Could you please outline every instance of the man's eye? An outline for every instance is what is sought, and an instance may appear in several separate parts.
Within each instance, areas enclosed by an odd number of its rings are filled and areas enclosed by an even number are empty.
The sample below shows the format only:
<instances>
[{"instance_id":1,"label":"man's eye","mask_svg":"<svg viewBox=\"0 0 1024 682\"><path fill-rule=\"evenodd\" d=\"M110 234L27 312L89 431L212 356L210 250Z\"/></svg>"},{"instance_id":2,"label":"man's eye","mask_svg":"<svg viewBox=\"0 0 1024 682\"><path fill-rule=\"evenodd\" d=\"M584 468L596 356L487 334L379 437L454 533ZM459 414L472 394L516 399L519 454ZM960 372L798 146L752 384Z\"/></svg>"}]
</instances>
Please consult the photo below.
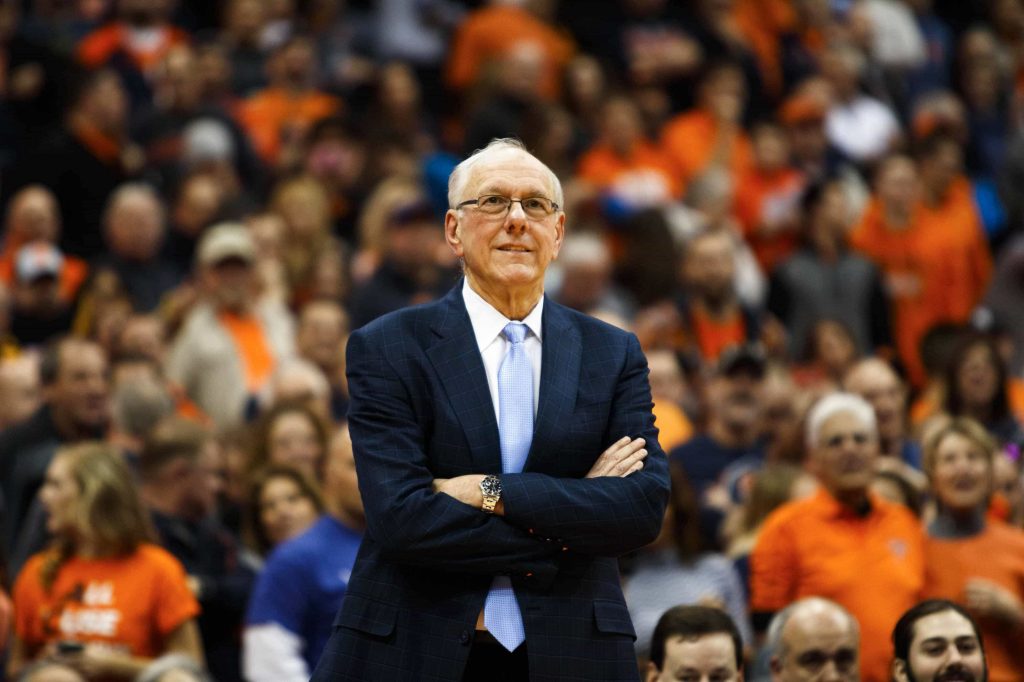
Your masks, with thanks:
<instances>
[{"instance_id":1,"label":"man's eye","mask_svg":"<svg viewBox=\"0 0 1024 682\"><path fill-rule=\"evenodd\" d=\"M528 210L532 210L543 209L544 206L543 201L537 198L529 198L524 200L523 199L524 208Z\"/></svg>"},{"instance_id":2,"label":"man's eye","mask_svg":"<svg viewBox=\"0 0 1024 682\"><path fill-rule=\"evenodd\" d=\"M487 206L498 206L503 205L504 201L503 197L498 196L494 195L490 195L480 198L480 205Z\"/></svg>"}]
</instances>

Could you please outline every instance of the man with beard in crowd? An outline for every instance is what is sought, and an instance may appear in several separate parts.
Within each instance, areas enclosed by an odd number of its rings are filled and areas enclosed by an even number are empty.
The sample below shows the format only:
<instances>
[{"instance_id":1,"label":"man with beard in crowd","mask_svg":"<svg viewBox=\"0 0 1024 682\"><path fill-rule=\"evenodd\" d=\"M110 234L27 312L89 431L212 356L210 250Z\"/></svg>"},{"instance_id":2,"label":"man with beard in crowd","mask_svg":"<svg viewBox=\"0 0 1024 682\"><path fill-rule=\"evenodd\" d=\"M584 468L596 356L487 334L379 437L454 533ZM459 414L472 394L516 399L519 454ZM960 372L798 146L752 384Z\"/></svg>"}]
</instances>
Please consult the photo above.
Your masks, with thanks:
<instances>
[{"instance_id":1,"label":"man with beard in crowd","mask_svg":"<svg viewBox=\"0 0 1024 682\"><path fill-rule=\"evenodd\" d=\"M988 671L982 639L977 624L961 606L946 600L935 599L922 602L908 610L896 624L892 636L895 652L892 668L892 679L896 682L988 682Z\"/></svg>"}]
</instances>

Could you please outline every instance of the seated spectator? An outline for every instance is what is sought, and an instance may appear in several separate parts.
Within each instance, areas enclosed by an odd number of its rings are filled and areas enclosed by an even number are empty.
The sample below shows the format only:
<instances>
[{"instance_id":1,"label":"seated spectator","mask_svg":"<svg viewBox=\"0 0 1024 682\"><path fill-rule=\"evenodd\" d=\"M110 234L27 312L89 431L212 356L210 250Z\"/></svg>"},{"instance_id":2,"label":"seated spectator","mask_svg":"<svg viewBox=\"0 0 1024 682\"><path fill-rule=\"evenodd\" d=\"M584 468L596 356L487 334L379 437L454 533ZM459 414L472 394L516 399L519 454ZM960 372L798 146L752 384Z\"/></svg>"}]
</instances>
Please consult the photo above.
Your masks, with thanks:
<instances>
[{"instance_id":1,"label":"seated spectator","mask_svg":"<svg viewBox=\"0 0 1024 682\"><path fill-rule=\"evenodd\" d=\"M324 512L324 502L316 485L308 478L292 467L278 464L268 466L253 476L243 514L248 544L260 557L267 556L272 549L284 542L300 535L310 528Z\"/></svg>"},{"instance_id":2,"label":"seated spectator","mask_svg":"<svg viewBox=\"0 0 1024 682\"><path fill-rule=\"evenodd\" d=\"M601 234L579 232L566 236L561 248L557 265L561 280L553 293L554 299L562 304L588 314L599 312L611 313L628 320L634 316L634 306L629 294L619 287L614 280L614 258L605 238Z\"/></svg>"},{"instance_id":3,"label":"seated spectator","mask_svg":"<svg viewBox=\"0 0 1024 682\"><path fill-rule=\"evenodd\" d=\"M333 437L326 467L324 488L326 512L314 525L300 535L279 545L268 558L250 600L244 637L243 668L247 682L305 682L313 671L329 636L348 583L365 524L357 480L351 441L347 429L342 428Z\"/></svg>"},{"instance_id":4,"label":"seated spectator","mask_svg":"<svg viewBox=\"0 0 1024 682\"><path fill-rule=\"evenodd\" d=\"M731 62L722 62L706 67L698 91L698 102L696 107L669 120L662 130L662 146L670 156L680 179L684 186L713 166L721 164L727 171L735 182L748 171L752 163L752 153L750 141L741 123L747 96L744 74L740 66Z\"/></svg>"},{"instance_id":5,"label":"seated spectator","mask_svg":"<svg viewBox=\"0 0 1024 682\"><path fill-rule=\"evenodd\" d=\"M714 680L718 682L743 682L743 647L738 629L726 613L716 608L705 606L676 606L664 612L658 621L652 636L650 658L646 666L646 682L669 682L673 680Z\"/></svg>"},{"instance_id":6,"label":"seated spectator","mask_svg":"<svg viewBox=\"0 0 1024 682\"><path fill-rule=\"evenodd\" d=\"M695 396L692 395L677 353L666 349L652 349L645 351L648 362L652 399L654 406L653 410L659 430L659 444L667 452L689 440L694 435L694 426L686 409L695 411Z\"/></svg>"},{"instance_id":7,"label":"seated spectator","mask_svg":"<svg viewBox=\"0 0 1024 682\"><path fill-rule=\"evenodd\" d=\"M152 517L161 545L181 562L188 574L188 585L203 609L198 621L208 668L219 682L239 682L241 678L239 663L241 644L238 634L244 612L255 578L254 573L240 561L238 541L214 517L222 485L222 454L216 441L200 425L171 416L161 422L147 435L139 458L140 488L141 497Z\"/></svg>"},{"instance_id":8,"label":"seated spectator","mask_svg":"<svg viewBox=\"0 0 1024 682\"><path fill-rule=\"evenodd\" d=\"M134 682L221 682L211 677L205 670L189 657L176 654L170 654L160 657L154 661L136 677Z\"/></svg>"},{"instance_id":9,"label":"seated spectator","mask_svg":"<svg viewBox=\"0 0 1024 682\"><path fill-rule=\"evenodd\" d=\"M897 682L939 682L943 680L959 679L968 682L984 682L988 681L987 652L984 647L978 625L970 614L960 606L946 600L934 599L919 603L904 613L893 630L892 637L895 653L892 663L892 681Z\"/></svg>"},{"instance_id":10,"label":"seated spectator","mask_svg":"<svg viewBox=\"0 0 1024 682\"><path fill-rule=\"evenodd\" d=\"M299 315L298 326L296 334L296 344L299 357L314 364L322 371L330 386L330 414L333 422L339 423L345 420L348 406L348 393L345 372L345 347L350 328L348 315L340 304L333 300L325 299L316 299L303 306Z\"/></svg>"},{"instance_id":11,"label":"seated spectator","mask_svg":"<svg viewBox=\"0 0 1024 682\"><path fill-rule=\"evenodd\" d=\"M873 408L878 429L880 454L896 462L901 462L915 469L921 469L921 444L911 436L908 411L909 390L888 361L878 358L867 358L854 365L843 377L842 384L844 389L865 399Z\"/></svg>"},{"instance_id":12,"label":"seated spectator","mask_svg":"<svg viewBox=\"0 0 1024 682\"><path fill-rule=\"evenodd\" d=\"M269 204L273 214L280 218L283 229L280 245L280 260L283 265L290 301L300 305L312 296L315 265L319 256L332 247L331 200L323 183L316 178L305 175L286 179L275 186Z\"/></svg>"},{"instance_id":13,"label":"seated spectator","mask_svg":"<svg viewBox=\"0 0 1024 682\"><path fill-rule=\"evenodd\" d=\"M808 597L795 602L778 613L772 620L767 633L766 652L770 657L771 682L804 682L808 680L829 680L833 682L860 682L859 651L859 623L846 609L832 601L816 597Z\"/></svg>"},{"instance_id":14,"label":"seated spectator","mask_svg":"<svg viewBox=\"0 0 1024 682\"><path fill-rule=\"evenodd\" d=\"M752 132L753 163L748 171L737 179L736 204L735 211L746 240L751 246L763 271L767 274L797 248L801 218L801 201L806 183L804 175L790 165L790 145L784 129L774 122L765 121L756 125Z\"/></svg>"},{"instance_id":15,"label":"seated spectator","mask_svg":"<svg viewBox=\"0 0 1024 682\"><path fill-rule=\"evenodd\" d=\"M302 402L282 401L272 406L255 425L251 444L250 471L256 471L268 465L284 465L293 467L314 482L321 480L323 463L326 454L329 435L323 415Z\"/></svg>"},{"instance_id":16,"label":"seated spectator","mask_svg":"<svg viewBox=\"0 0 1024 682\"><path fill-rule=\"evenodd\" d=\"M848 42L834 42L825 49L821 61L822 73L831 85L834 98L826 116L825 128L829 141L848 158L859 164L869 164L889 152L899 140L901 134L899 122L894 113L886 104L862 91L861 85L867 65L865 55L858 47Z\"/></svg>"},{"instance_id":17,"label":"seated spectator","mask_svg":"<svg viewBox=\"0 0 1024 682\"><path fill-rule=\"evenodd\" d=\"M52 548L29 559L15 583L16 634L8 664L8 673L16 676L25 665L48 655L61 640L80 644L78 652L62 654L60 659L92 679L130 680L153 659L167 652L179 652L202 662L203 656L195 621L200 608L189 590L183 568L172 556L150 542L152 527L139 499L130 473L119 454L100 443L88 443L61 450L50 464L40 497L47 513L47 529L55 536Z\"/></svg>"},{"instance_id":18,"label":"seated spectator","mask_svg":"<svg viewBox=\"0 0 1024 682\"><path fill-rule=\"evenodd\" d=\"M42 399L39 362L37 357L30 355L22 355L11 358L0 358L0 431L29 418L40 406Z\"/></svg>"},{"instance_id":19,"label":"seated spectator","mask_svg":"<svg viewBox=\"0 0 1024 682\"><path fill-rule=\"evenodd\" d=\"M21 247L31 242L41 241L58 244L61 231L61 218L56 196L46 187L39 185L30 185L16 192L8 204L2 250L0 253L0 280L10 286L16 282L16 256ZM59 276L61 299L70 302L74 300L88 273L88 266L84 260L65 254Z\"/></svg>"},{"instance_id":20,"label":"seated spectator","mask_svg":"<svg viewBox=\"0 0 1024 682\"><path fill-rule=\"evenodd\" d=\"M282 155L294 153L293 147L317 121L335 114L341 109L341 101L335 96L319 91L316 86L316 56L313 43L306 37L294 36L278 48L268 61L269 83L267 87L255 92L240 104L237 115L262 160L269 166L275 167L282 159Z\"/></svg>"},{"instance_id":21,"label":"seated spectator","mask_svg":"<svg viewBox=\"0 0 1024 682\"><path fill-rule=\"evenodd\" d=\"M38 345L45 342L51 337L71 330L74 318L73 302L64 298L61 292L61 273L64 267L64 256L58 248L49 242L37 241L25 245L18 250L15 261L15 279L12 289L11 332L20 343L26 346Z\"/></svg>"},{"instance_id":22,"label":"seated spectator","mask_svg":"<svg viewBox=\"0 0 1024 682\"><path fill-rule=\"evenodd\" d=\"M982 424L1001 445L1009 443L1019 445L1024 444L1024 431L1010 409L1008 391L1008 374L1005 362L991 338L972 334L962 339L954 350L946 371L944 413L953 417L968 417Z\"/></svg>"},{"instance_id":23,"label":"seated spectator","mask_svg":"<svg viewBox=\"0 0 1024 682\"><path fill-rule=\"evenodd\" d=\"M801 387L812 392L825 393L839 389L846 373L861 356L858 351L856 341L848 328L836 319L822 318L813 326L806 346L807 352L803 363L794 369L794 378Z\"/></svg>"},{"instance_id":24,"label":"seated spectator","mask_svg":"<svg viewBox=\"0 0 1024 682\"><path fill-rule=\"evenodd\" d=\"M639 656L645 657L653 643L645 639L664 610L665 603L714 605L726 612L743 636L743 643L752 644L745 592L731 562L720 554L707 550L698 526L699 510L694 491L677 465L672 466L672 492L663 527L658 539L637 556L631 573L624 583L623 590L634 626L638 634L636 645Z\"/></svg>"},{"instance_id":25,"label":"seated spectator","mask_svg":"<svg viewBox=\"0 0 1024 682\"><path fill-rule=\"evenodd\" d=\"M850 331L861 355L891 345L888 302L881 273L871 261L848 248L846 238L849 228L849 208L843 188L838 180L827 180L807 188L801 202L805 223L802 248L780 262L772 274L767 308L784 325L789 334L790 357L803 358L808 354L807 344L815 324L824 319L837 319Z\"/></svg>"},{"instance_id":26,"label":"seated spectator","mask_svg":"<svg viewBox=\"0 0 1024 682\"><path fill-rule=\"evenodd\" d=\"M246 412L247 419L254 419L259 415L282 403L299 403L309 408L326 424L331 423L331 395L330 386L322 370L315 364L303 358L293 357L278 363L264 390L247 405Z\"/></svg>"},{"instance_id":27,"label":"seated spectator","mask_svg":"<svg viewBox=\"0 0 1024 682\"><path fill-rule=\"evenodd\" d=\"M768 617L798 599L816 595L836 601L857 618L861 627L860 657L863 682L887 682L891 652L887 637L899 614L918 599L924 580L923 535L916 518L906 509L874 497L869 491L878 455L878 437L874 411L866 401L850 394L834 393L819 400L808 415L806 433L810 469L822 485L815 496L785 504L768 516L751 556L751 603L755 627L767 625Z\"/></svg>"},{"instance_id":28,"label":"seated spectator","mask_svg":"<svg viewBox=\"0 0 1024 682\"><path fill-rule=\"evenodd\" d=\"M683 288L676 301L686 329L693 352L705 362L713 364L727 347L758 340L761 332L761 321L758 313L740 300L735 278L738 256L737 237L727 230L701 231L688 240L684 250L681 271Z\"/></svg>"},{"instance_id":29,"label":"seated spectator","mask_svg":"<svg viewBox=\"0 0 1024 682\"><path fill-rule=\"evenodd\" d=\"M998 446L979 423L968 418L956 418L930 435L924 452L924 467L932 486L936 504L936 516L927 526L924 596L954 600L967 608L978 620L989 665L989 679L993 682L1010 682L1017 679L1024 668L1024 653L1019 645L1019 637L1024 625L1024 532L987 515L993 488L994 466Z\"/></svg>"},{"instance_id":30,"label":"seated spectator","mask_svg":"<svg viewBox=\"0 0 1024 682\"><path fill-rule=\"evenodd\" d=\"M594 189L611 200L621 202L633 210L662 205L682 196L682 186L676 175L672 160L661 148L646 138L640 112L635 102L627 95L611 96L601 107L600 138L579 158L577 177L593 185Z\"/></svg>"},{"instance_id":31,"label":"seated spectator","mask_svg":"<svg viewBox=\"0 0 1024 682\"><path fill-rule=\"evenodd\" d=\"M436 214L431 204L422 196L411 197L405 202L392 206L383 224L381 262L368 280L354 288L349 304L354 330L381 316L407 306L434 300L449 290L456 279L441 263L439 255L444 247L442 232L438 228Z\"/></svg>"},{"instance_id":32,"label":"seated spectator","mask_svg":"<svg viewBox=\"0 0 1024 682\"><path fill-rule=\"evenodd\" d=\"M109 269L118 277L129 296L136 311L146 313L154 311L164 296L179 284L183 275L175 265L161 255L166 230L163 203L153 188L143 183L129 183L119 186L110 197L104 214L103 223L107 252L93 262L94 269Z\"/></svg>"},{"instance_id":33,"label":"seated spectator","mask_svg":"<svg viewBox=\"0 0 1024 682\"><path fill-rule=\"evenodd\" d=\"M248 229L241 225L224 223L209 229L204 235L197 251L197 268L204 290L203 300L190 311L173 345L168 358L168 375L221 428L241 423L247 399L261 390L272 373L276 363L292 354L293 342L292 322L289 312L278 302L253 300L255 246Z\"/></svg>"}]
</instances>

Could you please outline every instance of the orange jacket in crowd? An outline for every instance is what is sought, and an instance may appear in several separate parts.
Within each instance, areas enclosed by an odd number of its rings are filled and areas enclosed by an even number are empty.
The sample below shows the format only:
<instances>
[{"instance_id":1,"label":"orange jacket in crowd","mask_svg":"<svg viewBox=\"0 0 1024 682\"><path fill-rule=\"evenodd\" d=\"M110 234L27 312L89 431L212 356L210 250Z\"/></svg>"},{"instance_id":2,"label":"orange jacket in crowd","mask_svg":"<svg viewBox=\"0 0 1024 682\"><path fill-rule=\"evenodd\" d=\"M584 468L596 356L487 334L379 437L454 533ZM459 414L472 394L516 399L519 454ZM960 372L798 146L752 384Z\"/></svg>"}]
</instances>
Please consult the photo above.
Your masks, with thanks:
<instances>
[{"instance_id":1,"label":"orange jacket in crowd","mask_svg":"<svg viewBox=\"0 0 1024 682\"><path fill-rule=\"evenodd\" d=\"M934 206L919 205L907 229L895 230L886 225L882 210L877 200L870 201L859 225L851 233L851 244L878 265L886 275L893 303L895 335L899 354L915 387L924 386L925 374L919 353L920 340L933 325L944 322L965 322L985 292L992 274L992 260L968 181L963 177L952 185L944 202Z\"/></svg>"},{"instance_id":2,"label":"orange jacket in crowd","mask_svg":"<svg viewBox=\"0 0 1024 682\"><path fill-rule=\"evenodd\" d=\"M754 168L739 178L735 198L734 214L740 223L745 238L765 274L770 274L776 265L793 253L799 242L799 226L793 226L771 234L764 233L760 229L765 219L774 213L792 214L795 207L798 211L805 184L803 173L788 167L768 174Z\"/></svg>"},{"instance_id":3,"label":"orange jacket in crowd","mask_svg":"<svg viewBox=\"0 0 1024 682\"><path fill-rule=\"evenodd\" d=\"M301 135L317 121L337 113L341 107L341 100L336 97L314 90L299 94L292 93L282 88L267 87L239 104L237 116L261 158L267 163L273 165L277 160L284 135Z\"/></svg>"},{"instance_id":4,"label":"orange jacket in crowd","mask_svg":"<svg viewBox=\"0 0 1024 682\"><path fill-rule=\"evenodd\" d=\"M655 198L659 195L664 199L681 197L681 185L669 157L658 146L642 140L635 142L627 157L620 156L610 144L600 143L593 145L579 160L577 171L578 177L591 183L601 192L621 190L615 194L635 197L638 190L648 197Z\"/></svg>"},{"instance_id":5,"label":"orange jacket in crowd","mask_svg":"<svg viewBox=\"0 0 1024 682\"><path fill-rule=\"evenodd\" d=\"M524 9L512 6L496 5L473 11L456 31L446 71L446 82L455 90L464 91L476 83L481 71L488 63L498 59L520 44L534 44L540 49L544 57L539 89L542 96L550 100L558 96L562 71L575 52L575 45L569 37L543 22Z\"/></svg>"},{"instance_id":6,"label":"orange jacket in crowd","mask_svg":"<svg viewBox=\"0 0 1024 682\"><path fill-rule=\"evenodd\" d=\"M84 65L94 69L103 66L118 52L122 52L128 56L139 71L145 73L155 67L174 46L189 43L189 36L184 30L169 24L158 29L157 39L144 45L133 44L130 38L130 30L123 22L115 21L99 28L86 36L77 46L77 58Z\"/></svg>"},{"instance_id":7,"label":"orange jacket in crowd","mask_svg":"<svg viewBox=\"0 0 1024 682\"><path fill-rule=\"evenodd\" d=\"M679 179L684 186L706 169L713 160L718 133L718 123L712 115L703 109L694 109L678 115L667 122L662 131L662 147L667 153L676 167ZM751 168L753 156L751 143L747 134L738 126L726 164L734 180L743 176Z\"/></svg>"}]
</instances>

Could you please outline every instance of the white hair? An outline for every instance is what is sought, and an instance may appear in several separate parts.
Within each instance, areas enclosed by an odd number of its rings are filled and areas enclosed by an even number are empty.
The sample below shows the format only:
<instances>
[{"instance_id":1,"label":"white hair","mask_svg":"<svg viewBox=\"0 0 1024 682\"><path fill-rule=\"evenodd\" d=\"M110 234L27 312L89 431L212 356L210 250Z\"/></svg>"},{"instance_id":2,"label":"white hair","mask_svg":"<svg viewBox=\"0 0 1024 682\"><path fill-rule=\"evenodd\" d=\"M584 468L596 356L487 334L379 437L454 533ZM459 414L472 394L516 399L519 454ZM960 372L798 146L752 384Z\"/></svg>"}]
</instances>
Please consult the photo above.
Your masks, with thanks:
<instances>
[{"instance_id":1,"label":"white hair","mask_svg":"<svg viewBox=\"0 0 1024 682\"><path fill-rule=\"evenodd\" d=\"M805 435L808 448L812 449L818 446L818 441L822 427L827 420L839 413L848 413L852 415L866 428L873 434L877 434L877 425L875 413L871 405L863 398L852 393L834 392L820 399L811 409L808 415Z\"/></svg>"},{"instance_id":2,"label":"white hair","mask_svg":"<svg viewBox=\"0 0 1024 682\"><path fill-rule=\"evenodd\" d=\"M511 150L518 151L531 157L538 161L548 173L553 193L552 199L560 208L564 208L564 197L562 187L557 175L530 153L519 139L511 138L495 138L485 147L476 151L457 165L449 177L448 186L448 201L449 207L454 209L461 200L466 200L463 196L467 185L472 175L471 171L473 167L490 155Z\"/></svg>"},{"instance_id":3,"label":"white hair","mask_svg":"<svg viewBox=\"0 0 1024 682\"><path fill-rule=\"evenodd\" d=\"M859 641L859 621L841 605L833 601L819 597L808 597L793 602L776 614L772 619L767 630L765 646L772 655L779 658L783 657L786 652L782 634L789 621L795 616L818 613L839 616L845 619L848 626Z\"/></svg>"}]
</instances>

